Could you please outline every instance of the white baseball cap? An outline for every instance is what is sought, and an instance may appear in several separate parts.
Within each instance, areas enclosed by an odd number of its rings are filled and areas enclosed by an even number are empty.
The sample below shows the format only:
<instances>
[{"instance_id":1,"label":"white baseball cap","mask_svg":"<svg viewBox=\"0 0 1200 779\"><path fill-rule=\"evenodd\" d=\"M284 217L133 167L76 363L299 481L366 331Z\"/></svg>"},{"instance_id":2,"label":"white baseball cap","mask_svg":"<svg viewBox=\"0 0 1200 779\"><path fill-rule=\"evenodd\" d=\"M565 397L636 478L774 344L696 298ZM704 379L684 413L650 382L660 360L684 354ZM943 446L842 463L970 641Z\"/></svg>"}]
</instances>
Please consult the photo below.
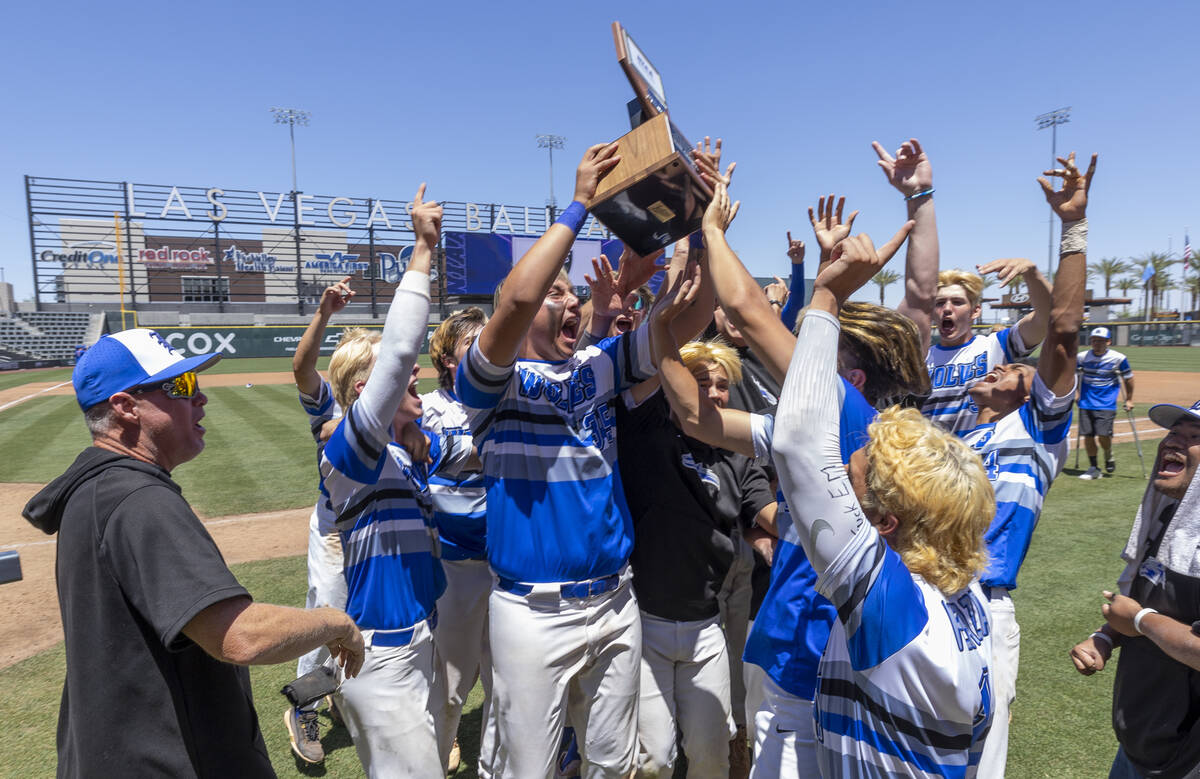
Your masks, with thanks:
<instances>
[{"instance_id":1,"label":"white baseball cap","mask_svg":"<svg viewBox=\"0 0 1200 779\"><path fill-rule=\"evenodd\" d=\"M1102 338L1107 340L1111 340L1111 335L1109 329L1106 327L1100 326L1094 328L1090 331L1089 338Z\"/></svg>"}]
</instances>

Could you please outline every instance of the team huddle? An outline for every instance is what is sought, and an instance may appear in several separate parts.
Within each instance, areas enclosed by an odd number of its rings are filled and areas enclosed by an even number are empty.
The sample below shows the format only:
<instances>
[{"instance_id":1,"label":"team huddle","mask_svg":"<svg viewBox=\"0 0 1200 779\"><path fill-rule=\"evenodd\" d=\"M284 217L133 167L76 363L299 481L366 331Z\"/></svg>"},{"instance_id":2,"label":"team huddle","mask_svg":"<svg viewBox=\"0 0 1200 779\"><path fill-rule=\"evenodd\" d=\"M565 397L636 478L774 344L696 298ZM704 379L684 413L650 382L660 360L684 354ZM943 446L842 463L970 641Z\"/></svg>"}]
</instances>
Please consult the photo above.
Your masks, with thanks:
<instances>
[{"instance_id":1,"label":"team huddle","mask_svg":"<svg viewBox=\"0 0 1200 779\"><path fill-rule=\"evenodd\" d=\"M892 154L874 144L885 179L903 195L906 221L878 248L832 194L809 212L821 259L810 301L804 309L803 242L789 240L793 280L760 288L725 238L740 206L728 196L732 173L706 139L693 156L714 194L699 231L675 246L668 261L624 252L615 270L604 256L593 260L589 302L582 306L563 268L600 178L620 160L616 143L591 147L578 167L573 201L496 289L493 314L469 308L443 320L429 342L439 388L418 396L417 361L430 317L430 262L440 238L442 209L418 191L411 210L416 245L379 333L346 330L323 378L315 366L327 324L354 295L349 278L328 287L292 363L318 454L319 496L310 525L308 610L253 604L209 551L204 564L167 559L206 584L158 608L154 632L166 647L188 646L197 664L276 662L301 655L300 675L323 664L336 670L332 700L368 776L438 777L458 766L457 733L466 696L481 680L480 777L668 776L686 759L688 777L1004 776L1020 638L1011 598L1048 489L1066 460L1086 281L1087 197L1097 158L1081 173L1072 155L1038 181L1062 224L1060 260L1052 286L1029 260L1000 259L970 271L940 271L931 166L915 138ZM184 426L197 426L204 402L194 376L216 357L182 359L150 331L125 331L83 355L74 380L96 447L160 466L157 480L200 451L203 429L177 444L142 404L190 401ZM46 532L67 531L94 473L129 464L85 456L26 511ZM975 336L983 286L981 274L1025 281L1033 309L1011 327ZM169 719L145 724L182 755L180 775L221 773L200 757L214 734ZM85 774L97 765L82 712L63 699L59 773ZM907 243L905 296L896 310L848 300ZM315 710L297 705L285 713L294 751L309 763L323 759ZM70 672L87 628L67 616L60 565L70 693L88 699ZM254 775L271 773L256 723L237 765ZM191 683L187 668L155 694L179 701ZM261 647L236 654L249 620L257 620ZM234 673L193 694L249 689ZM196 521L174 489L181 522ZM107 520L124 539L134 521ZM177 662L151 646L152 663ZM1079 670L1104 665L1080 653ZM665 270L656 295L645 285Z\"/></svg>"}]
</instances>

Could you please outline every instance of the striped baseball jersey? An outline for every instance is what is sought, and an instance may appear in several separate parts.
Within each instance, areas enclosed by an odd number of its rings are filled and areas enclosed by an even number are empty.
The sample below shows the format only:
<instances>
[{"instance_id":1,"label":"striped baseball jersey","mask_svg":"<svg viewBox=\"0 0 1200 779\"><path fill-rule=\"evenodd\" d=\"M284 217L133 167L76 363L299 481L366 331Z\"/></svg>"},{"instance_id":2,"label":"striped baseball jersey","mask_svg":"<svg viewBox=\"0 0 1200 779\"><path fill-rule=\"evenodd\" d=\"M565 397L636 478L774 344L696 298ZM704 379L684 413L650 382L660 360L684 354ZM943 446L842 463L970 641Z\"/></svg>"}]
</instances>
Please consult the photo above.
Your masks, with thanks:
<instances>
[{"instance_id":1,"label":"striped baseball jersey","mask_svg":"<svg viewBox=\"0 0 1200 779\"><path fill-rule=\"evenodd\" d=\"M431 472L456 473L467 461L472 453L470 436L438 435L431 436L430 463L413 463L407 451L393 442L380 449L362 430L356 402L344 416L322 452L321 469L342 538L347 594L346 611L361 628L388 631L406 629L429 616L446 585L438 554L438 544L428 483Z\"/></svg>"},{"instance_id":2,"label":"striped baseball jersey","mask_svg":"<svg viewBox=\"0 0 1200 779\"><path fill-rule=\"evenodd\" d=\"M989 671L992 656L988 603L977 581L949 598L909 570L869 523L865 523L818 579L817 590L834 604L838 612L820 668L814 712L819 767L823 776L912 776L971 777L976 772L993 709Z\"/></svg>"},{"instance_id":3,"label":"striped baseball jersey","mask_svg":"<svg viewBox=\"0 0 1200 779\"><path fill-rule=\"evenodd\" d=\"M927 363L931 384L931 393L922 405L921 412L938 425L952 432L966 430L974 426L978 410L968 394L969 388L989 372L996 365L1015 361L1028 355L1033 350L1022 342L1018 327L1011 327L985 335L974 335L966 343L956 347L945 347L935 344L930 346L927 356Z\"/></svg>"},{"instance_id":4,"label":"striped baseball jersey","mask_svg":"<svg viewBox=\"0 0 1200 779\"><path fill-rule=\"evenodd\" d=\"M618 393L654 375L647 327L578 350L570 359L554 362L519 360L508 366L497 366L487 361L475 341L457 370L456 393L464 405L483 465L487 495L488 560L496 575L521 583L580 581L616 574L627 563L632 547L632 522L616 462L617 454L615 415L609 401Z\"/></svg>"},{"instance_id":5,"label":"striped baseball jersey","mask_svg":"<svg viewBox=\"0 0 1200 779\"><path fill-rule=\"evenodd\" d=\"M325 423L341 415L341 408L334 399L329 382L322 377L320 388L315 398L300 392L299 397L301 405L308 415L310 429L317 446L317 454L319 481L319 496L315 507L320 535L327 535L336 532L336 517L330 503L329 496L324 484L324 478L319 475L321 452L325 444L320 434Z\"/></svg>"},{"instance_id":6,"label":"striped baseball jersey","mask_svg":"<svg viewBox=\"0 0 1200 779\"><path fill-rule=\"evenodd\" d=\"M1083 409L1096 410L1115 410L1117 406L1118 392L1120 383L1118 379L1128 380L1133 378L1132 370L1125 355L1109 348L1103 355L1097 355L1090 349L1078 354L1077 359L1077 371L1080 375L1079 407Z\"/></svg>"},{"instance_id":7,"label":"striped baseball jersey","mask_svg":"<svg viewBox=\"0 0 1200 779\"><path fill-rule=\"evenodd\" d=\"M442 560L486 559L486 490L482 471L465 470L456 475L430 474L429 484L435 522L441 542ZM428 432L470 436L465 410L453 392L440 388L421 396L423 407L422 427Z\"/></svg>"},{"instance_id":8,"label":"striped baseball jersey","mask_svg":"<svg viewBox=\"0 0 1200 779\"><path fill-rule=\"evenodd\" d=\"M960 433L960 437L981 455L989 479L995 491L996 515L985 535L990 565L981 577L983 585L1012 589L1016 587L1017 573L1028 549L1047 493L1053 480L1062 471L1067 453L1074 389L1062 398L1055 397L1039 375L1035 374L1029 400L1019 408L994 422L980 425L969 431Z\"/></svg>"},{"instance_id":9,"label":"striped baseball jersey","mask_svg":"<svg viewBox=\"0 0 1200 779\"><path fill-rule=\"evenodd\" d=\"M746 642L743 659L760 667L784 692L811 701L815 695L818 665L826 646L831 626L836 617L836 608L814 589L818 577L803 549L783 491L779 489L776 496L778 507L776 518L778 542L770 570L770 583ZM867 428L877 413L855 387L842 379L844 395L839 422L839 436L843 463L847 463L852 453L868 442ZM755 436L756 456L769 453L772 425L763 426L763 433Z\"/></svg>"}]
</instances>

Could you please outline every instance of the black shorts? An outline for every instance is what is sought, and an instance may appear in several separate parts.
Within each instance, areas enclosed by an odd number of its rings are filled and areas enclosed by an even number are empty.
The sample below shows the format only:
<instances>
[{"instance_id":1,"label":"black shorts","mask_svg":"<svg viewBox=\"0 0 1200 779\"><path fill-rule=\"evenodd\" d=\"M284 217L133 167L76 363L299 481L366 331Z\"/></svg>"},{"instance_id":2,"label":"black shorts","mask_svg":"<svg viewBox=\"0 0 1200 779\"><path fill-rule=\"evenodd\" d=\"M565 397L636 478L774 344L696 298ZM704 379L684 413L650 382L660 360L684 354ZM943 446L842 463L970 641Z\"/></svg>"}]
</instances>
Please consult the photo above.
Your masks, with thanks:
<instances>
[{"instance_id":1,"label":"black shorts","mask_svg":"<svg viewBox=\"0 0 1200 779\"><path fill-rule=\"evenodd\" d=\"M1106 437L1112 437L1116 410L1111 410L1084 409L1080 408L1080 434L1087 437L1099 436Z\"/></svg>"}]
</instances>

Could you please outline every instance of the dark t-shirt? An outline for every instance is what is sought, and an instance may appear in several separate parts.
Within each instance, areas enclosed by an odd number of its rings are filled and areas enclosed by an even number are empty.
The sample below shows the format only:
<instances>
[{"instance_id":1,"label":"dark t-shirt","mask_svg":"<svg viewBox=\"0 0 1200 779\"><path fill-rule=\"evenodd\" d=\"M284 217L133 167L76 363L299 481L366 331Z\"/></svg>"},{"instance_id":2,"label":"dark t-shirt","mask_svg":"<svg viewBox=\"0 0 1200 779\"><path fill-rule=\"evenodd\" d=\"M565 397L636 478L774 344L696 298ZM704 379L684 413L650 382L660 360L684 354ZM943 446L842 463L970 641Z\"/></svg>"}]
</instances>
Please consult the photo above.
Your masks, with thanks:
<instances>
[{"instance_id":1,"label":"dark t-shirt","mask_svg":"<svg viewBox=\"0 0 1200 779\"><path fill-rule=\"evenodd\" d=\"M1145 776L1167 779L1189 776L1200 764L1200 672L1170 657L1148 637L1122 637L1113 695L1113 727L1126 755ZM1187 624L1200 620L1200 580L1164 568L1162 581L1155 583L1139 574L1132 583L1130 595L1145 607L1154 608L1164 615Z\"/></svg>"},{"instance_id":2,"label":"dark t-shirt","mask_svg":"<svg viewBox=\"0 0 1200 779\"><path fill-rule=\"evenodd\" d=\"M641 610L659 618L680 621L706 620L719 613L717 596L734 556L730 535L735 526L748 527L760 511L774 500L765 471L747 457L712 447L684 436L670 419L668 403L660 390L636 408L628 408L623 398L616 403L618 431L618 464L634 526L634 547L631 557L634 586Z\"/></svg>"},{"instance_id":3,"label":"dark t-shirt","mask_svg":"<svg viewBox=\"0 0 1200 779\"><path fill-rule=\"evenodd\" d=\"M83 452L69 470L30 502L25 515L49 533L58 526L57 579L66 646L67 670L58 729L59 776L274 777L252 702L248 669L215 660L180 631L202 609L228 598L248 596L225 565L219 550L164 469L94 447Z\"/></svg>"}]
</instances>

